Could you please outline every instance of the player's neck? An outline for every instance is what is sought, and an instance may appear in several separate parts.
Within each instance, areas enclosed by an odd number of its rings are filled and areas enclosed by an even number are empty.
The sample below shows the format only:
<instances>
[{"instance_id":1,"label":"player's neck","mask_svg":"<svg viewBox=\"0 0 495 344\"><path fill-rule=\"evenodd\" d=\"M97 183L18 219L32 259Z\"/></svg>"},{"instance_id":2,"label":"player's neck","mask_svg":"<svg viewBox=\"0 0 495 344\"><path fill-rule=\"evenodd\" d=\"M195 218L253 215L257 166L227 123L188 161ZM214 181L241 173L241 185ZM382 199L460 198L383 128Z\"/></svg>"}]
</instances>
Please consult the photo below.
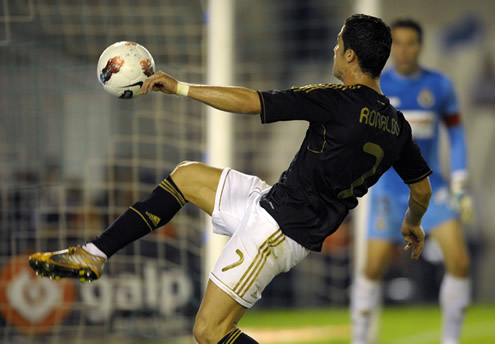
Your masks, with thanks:
<instances>
[{"instance_id":1,"label":"player's neck","mask_svg":"<svg viewBox=\"0 0 495 344\"><path fill-rule=\"evenodd\" d=\"M374 90L379 94L383 94L381 90L380 83L380 78L372 78L369 74L363 73L360 71L349 71L348 73L344 73L343 81L344 85L348 86L353 85L360 84L368 87Z\"/></svg>"}]
</instances>

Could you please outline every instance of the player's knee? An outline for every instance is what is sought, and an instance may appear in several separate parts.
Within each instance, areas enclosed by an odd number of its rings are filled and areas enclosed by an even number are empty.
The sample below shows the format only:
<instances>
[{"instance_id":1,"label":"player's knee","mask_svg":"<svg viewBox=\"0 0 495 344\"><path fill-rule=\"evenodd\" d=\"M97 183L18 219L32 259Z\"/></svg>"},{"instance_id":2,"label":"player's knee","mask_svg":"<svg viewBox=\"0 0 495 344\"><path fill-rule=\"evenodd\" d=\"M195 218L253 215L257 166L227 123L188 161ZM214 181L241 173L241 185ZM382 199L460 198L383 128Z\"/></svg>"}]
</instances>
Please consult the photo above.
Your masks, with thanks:
<instances>
[{"instance_id":1,"label":"player's knee","mask_svg":"<svg viewBox=\"0 0 495 344\"><path fill-rule=\"evenodd\" d=\"M181 186L187 185L187 180L191 178L194 174L198 167L201 163L193 161L181 161L176 167L171 174L172 179L179 189L181 189Z\"/></svg>"},{"instance_id":2,"label":"player's knee","mask_svg":"<svg viewBox=\"0 0 495 344\"><path fill-rule=\"evenodd\" d=\"M193 336L197 343L203 343L207 334L207 330L205 326L197 321L195 322L193 329Z\"/></svg>"},{"instance_id":3,"label":"player's knee","mask_svg":"<svg viewBox=\"0 0 495 344\"><path fill-rule=\"evenodd\" d=\"M453 262L450 264L449 273L454 276L460 278L464 278L468 276L469 274L470 267L470 263L469 258L467 254L456 254L453 258Z\"/></svg>"},{"instance_id":4,"label":"player's knee","mask_svg":"<svg viewBox=\"0 0 495 344\"><path fill-rule=\"evenodd\" d=\"M367 279L372 280L381 280L383 276L385 268L384 265L386 264L378 264L378 261L368 261L364 270L364 274Z\"/></svg>"},{"instance_id":5,"label":"player's knee","mask_svg":"<svg viewBox=\"0 0 495 344\"><path fill-rule=\"evenodd\" d=\"M177 179L181 178L190 173L192 168L193 170L195 165L200 164L199 162L191 161L183 161L179 163L171 174L171 175Z\"/></svg>"},{"instance_id":6,"label":"player's knee","mask_svg":"<svg viewBox=\"0 0 495 344\"><path fill-rule=\"evenodd\" d=\"M197 317L193 329L193 334L194 338L198 343L203 344L217 344L220 339L224 337L222 336L224 335L216 333L219 331L216 328L206 321L199 317Z\"/></svg>"}]
</instances>

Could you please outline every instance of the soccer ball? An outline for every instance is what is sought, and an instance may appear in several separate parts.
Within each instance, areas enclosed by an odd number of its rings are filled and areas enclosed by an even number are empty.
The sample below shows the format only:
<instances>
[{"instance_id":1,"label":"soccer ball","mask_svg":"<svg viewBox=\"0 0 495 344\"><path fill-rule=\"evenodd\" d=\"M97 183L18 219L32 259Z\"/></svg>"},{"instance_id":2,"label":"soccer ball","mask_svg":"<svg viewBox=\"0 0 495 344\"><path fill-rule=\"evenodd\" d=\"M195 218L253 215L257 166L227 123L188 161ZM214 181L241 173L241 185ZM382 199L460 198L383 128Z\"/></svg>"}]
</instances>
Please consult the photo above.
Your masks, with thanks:
<instances>
[{"instance_id":1,"label":"soccer ball","mask_svg":"<svg viewBox=\"0 0 495 344\"><path fill-rule=\"evenodd\" d=\"M141 96L141 87L145 79L154 73L155 66L153 58L146 48L134 42L123 41L112 44L104 50L99 59L97 67L97 75L98 79L106 91L117 97L126 99Z\"/></svg>"}]
</instances>

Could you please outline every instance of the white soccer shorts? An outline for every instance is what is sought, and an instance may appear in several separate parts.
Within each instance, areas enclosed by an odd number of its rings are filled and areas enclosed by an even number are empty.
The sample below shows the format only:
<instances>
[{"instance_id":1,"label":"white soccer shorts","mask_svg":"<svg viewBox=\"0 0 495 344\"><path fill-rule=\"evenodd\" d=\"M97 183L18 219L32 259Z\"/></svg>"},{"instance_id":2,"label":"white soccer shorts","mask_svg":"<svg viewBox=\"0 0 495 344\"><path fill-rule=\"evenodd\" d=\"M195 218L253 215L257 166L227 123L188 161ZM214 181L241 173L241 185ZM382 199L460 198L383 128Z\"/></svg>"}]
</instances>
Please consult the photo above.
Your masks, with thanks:
<instances>
[{"instance_id":1,"label":"white soccer shorts","mask_svg":"<svg viewBox=\"0 0 495 344\"><path fill-rule=\"evenodd\" d=\"M308 255L309 250L283 234L275 220L259 204L260 197L269 190L270 186L255 176L247 175L231 169L225 168L222 173L217 190L212 220L214 233L231 236L215 266L210 274L210 280L245 308L251 308L261 297L261 293L276 275L288 271Z\"/></svg>"}]
</instances>

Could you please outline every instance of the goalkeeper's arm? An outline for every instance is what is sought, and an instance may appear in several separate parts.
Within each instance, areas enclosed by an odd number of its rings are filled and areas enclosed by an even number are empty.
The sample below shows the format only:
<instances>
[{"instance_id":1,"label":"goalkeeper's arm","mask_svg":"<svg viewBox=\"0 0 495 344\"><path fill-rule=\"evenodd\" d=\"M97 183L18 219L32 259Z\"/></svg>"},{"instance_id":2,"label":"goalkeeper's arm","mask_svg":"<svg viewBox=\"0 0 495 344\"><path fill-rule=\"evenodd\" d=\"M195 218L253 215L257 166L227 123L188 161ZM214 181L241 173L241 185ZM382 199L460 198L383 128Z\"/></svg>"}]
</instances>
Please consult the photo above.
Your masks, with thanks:
<instances>
[{"instance_id":1,"label":"goalkeeper's arm","mask_svg":"<svg viewBox=\"0 0 495 344\"><path fill-rule=\"evenodd\" d=\"M142 93L146 94L149 90L154 91L159 91L166 94L175 94L189 97L223 111L250 114L258 114L262 111L259 97L256 91L247 88L239 87L229 87L213 86L190 84L180 82L164 72L160 71L146 79L142 87Z\"/></svg>"}]
</instances>

